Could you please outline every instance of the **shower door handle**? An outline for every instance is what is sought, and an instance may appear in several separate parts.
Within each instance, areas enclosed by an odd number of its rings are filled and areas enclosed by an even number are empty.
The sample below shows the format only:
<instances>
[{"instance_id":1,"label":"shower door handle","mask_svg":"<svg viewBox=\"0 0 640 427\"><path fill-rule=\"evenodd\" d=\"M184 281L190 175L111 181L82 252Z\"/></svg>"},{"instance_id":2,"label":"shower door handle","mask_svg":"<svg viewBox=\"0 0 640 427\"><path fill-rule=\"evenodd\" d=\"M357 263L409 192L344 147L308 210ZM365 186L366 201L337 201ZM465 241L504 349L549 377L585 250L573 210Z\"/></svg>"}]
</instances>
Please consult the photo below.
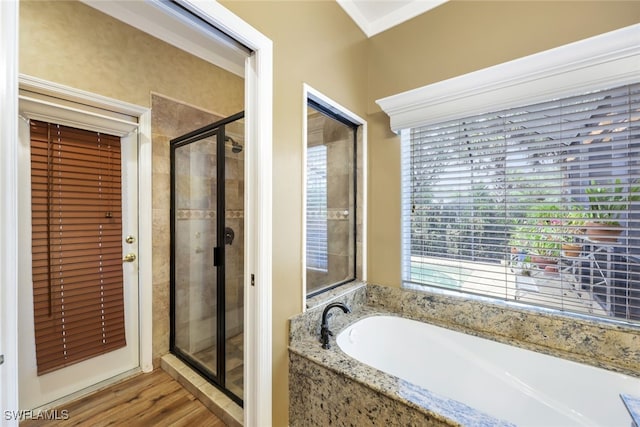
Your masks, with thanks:
<instances>
[{"instance_id":1,"label":"shower door handle","mask_svg":"<svg viewBox=\"0 0 640 427\"><path fill-rule=\"evenodd\" d=\"M222 248L220 247L214 247L213 250L213 264L214 266L218 266L222 265L223 261L222 256Z\"/></svg>"}]
</instances>

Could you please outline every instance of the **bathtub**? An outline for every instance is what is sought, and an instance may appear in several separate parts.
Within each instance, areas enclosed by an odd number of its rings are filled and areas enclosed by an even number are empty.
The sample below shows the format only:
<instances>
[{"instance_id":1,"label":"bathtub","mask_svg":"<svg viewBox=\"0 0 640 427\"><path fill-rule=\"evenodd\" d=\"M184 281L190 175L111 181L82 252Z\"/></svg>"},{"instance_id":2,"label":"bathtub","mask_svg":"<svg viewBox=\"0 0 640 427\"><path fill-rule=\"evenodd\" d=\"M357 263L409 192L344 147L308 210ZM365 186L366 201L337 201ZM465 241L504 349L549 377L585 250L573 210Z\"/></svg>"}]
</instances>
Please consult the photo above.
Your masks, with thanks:
<instances>
[{"instance_id":1,"label":"bathtub","mask_svg":"<svg viewBox=\"0 0 640 427\"><path fill-rule=\"evenodd\" d=\"M446 329L425 323L395 316L374 316L362 319L344 329L337 336L337 344L346 354L370 366L449 399L457 401L492 416L520 426L587 426L628 427L632 425L632 420L620 397L621 393L640 397L640 379Z\"/></svg>"}]
</instances>

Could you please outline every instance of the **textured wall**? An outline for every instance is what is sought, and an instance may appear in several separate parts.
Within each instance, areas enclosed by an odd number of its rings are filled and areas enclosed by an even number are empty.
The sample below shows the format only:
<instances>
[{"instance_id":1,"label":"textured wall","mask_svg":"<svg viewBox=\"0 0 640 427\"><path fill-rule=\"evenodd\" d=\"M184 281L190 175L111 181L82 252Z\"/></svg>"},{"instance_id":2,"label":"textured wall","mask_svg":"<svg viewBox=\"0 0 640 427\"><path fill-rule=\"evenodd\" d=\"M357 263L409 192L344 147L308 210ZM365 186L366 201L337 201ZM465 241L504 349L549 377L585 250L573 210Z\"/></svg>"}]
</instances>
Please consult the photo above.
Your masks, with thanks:
<instances>
[{"instance_id":1,"label":"textured wall","mask_svg":"<svg viewBox=\"0 0 640 427\"><path fill-rule=\"evenodd\" d=\"M20 42L19 62L20 72L80 89L144 106L150 106L150 92L155 91L163 94L226 116L243 110L244 82L242 78L221 69L76 1L20 1Z\"/></svg>"}]
</instances>

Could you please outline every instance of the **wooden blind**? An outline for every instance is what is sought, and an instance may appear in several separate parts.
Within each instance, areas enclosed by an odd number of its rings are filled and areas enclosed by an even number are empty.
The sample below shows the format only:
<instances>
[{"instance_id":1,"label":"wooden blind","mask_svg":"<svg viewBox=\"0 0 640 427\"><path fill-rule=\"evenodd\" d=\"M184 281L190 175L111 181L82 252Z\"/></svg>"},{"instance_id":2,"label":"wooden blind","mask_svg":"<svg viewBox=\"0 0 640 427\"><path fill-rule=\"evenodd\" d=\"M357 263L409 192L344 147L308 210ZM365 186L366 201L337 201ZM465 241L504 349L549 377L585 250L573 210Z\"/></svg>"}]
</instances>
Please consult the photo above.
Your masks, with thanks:
<instances>
[{"instance_id":1,"label":"wooden blind","mask_svg":"<svg viewBox=\"0 0 640 427\"><path fill-rule=\"evenodd\" d=\"M120 141L118 137L32 120L31 126L32 232L34 319L38 375L52 371L125 346L122 253L122 211Z\"/></svg>"}]
</instances>

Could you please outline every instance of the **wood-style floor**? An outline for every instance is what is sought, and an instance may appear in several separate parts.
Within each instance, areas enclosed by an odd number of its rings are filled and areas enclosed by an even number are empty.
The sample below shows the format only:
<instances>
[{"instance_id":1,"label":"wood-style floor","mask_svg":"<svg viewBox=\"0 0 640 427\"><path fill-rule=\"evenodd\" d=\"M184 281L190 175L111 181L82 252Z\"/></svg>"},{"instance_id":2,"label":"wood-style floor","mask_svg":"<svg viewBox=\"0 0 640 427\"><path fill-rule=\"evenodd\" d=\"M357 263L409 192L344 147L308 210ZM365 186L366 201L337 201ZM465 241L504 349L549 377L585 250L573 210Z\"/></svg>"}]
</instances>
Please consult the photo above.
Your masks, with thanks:
<instances>
[{"instance_id":1,"label":"wood-style floor","mask_svg":"<svg viewBox=\"0 0 640 427\"><path fill-rule=\"evenodd\" d=\"M68 410L68 419L55 421L27 420L20 423L20 427L35 426L89 426L93 427L104 426L196 426L225 427L224 423L207 409L204 405L162 370L158 369L148 374L141 374L85 397L61 406L56 410L59 416L63 410Z\"/></svg>"}]
</instances>

